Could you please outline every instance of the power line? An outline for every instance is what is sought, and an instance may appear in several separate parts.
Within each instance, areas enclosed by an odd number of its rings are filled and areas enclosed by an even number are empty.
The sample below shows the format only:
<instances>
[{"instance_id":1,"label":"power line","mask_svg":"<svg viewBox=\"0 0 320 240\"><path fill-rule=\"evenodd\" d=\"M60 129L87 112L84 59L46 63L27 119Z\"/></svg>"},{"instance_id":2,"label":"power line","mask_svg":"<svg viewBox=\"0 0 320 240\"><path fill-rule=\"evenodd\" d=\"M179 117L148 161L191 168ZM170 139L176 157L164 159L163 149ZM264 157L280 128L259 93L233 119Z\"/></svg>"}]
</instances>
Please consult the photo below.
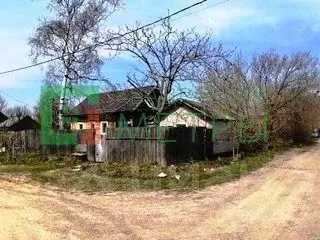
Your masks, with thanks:
<instances>
[{"instance_id":1,"label":"power line","mask_svg":"<svg viewBox=\"0 0 320 240\"><path fill-rule=\"evenodd\" d=\"M179 10L165 17L163 17L157 20L142 26L131 31L129 31L123 34L121 34L115 37L113 37L104 42L98 44L92 45L95 46L104 45L113 40L123 37L127 35L141 30L161 22L164 20L168 19L181 13L188 10L200 5L210 0L203 0L196 3ZM30 65L5 71L1 72L0 71L0 75L2 75L18 71L21 71L48 63L58 60L68 55L69 54L65 54L60 57L53 58ZM178 18L173 19L173 21L175 21L187 16L197 13L216 6L221 5L230 1L232 0L226 0L211 5L205 8L200 9L196 11L184 15ZM26 105L25 103L0 90L1 94L2 93L13 100L22 104ZM91 47L87 47L79 50L72 54L77 53L91 48L92 46Z\"/></svg>"},{"instance_id":2,"label":"power line","mask_svg":"<svg viewBox=\"0 0 320 240\"><path fill-rule=\"evenodd\" d=\"M22 103L20 104L26 105L30 107L31 107L31 106L22 101L21 101L10 95L1 90L0 89L0 93L1 93L6 96L17 102Z\"/></svg>"},{"instance_id":3,"label":"power line","mask_svg":"<svg viewBox=\"0 0 320 240\"><path fill-rule=\"evenodd\" d=\"M208 6L206 7L192 12L181 16L177 18L173 19L173 21L179 20L180 19L194 14L208 9L214 7L225 4L226 3L232 0L225 0Z\"/></svg>"},{"instance_id":4,"label":"power line","mask_svg":"<svg viewBox=\"0 0 320 240\"><path fill-rule=\"evenodd\" d=\"M18 71L24 70L38 66L54 61L59 59L63 57L56 57L58 58L54 58L44 61L30 65L22 67L9 70L1 72L0 71L0 75L6 74Z\"/></svg>"},{"instance_id":5,"label":"power line","mask_svg":"<svg viewBox=\"0 0 320 240\"><path fill-rule=\"evenodd\" d=\"M164 20L168 19L181 13L188 10L200 5L210 0L203 0L198 2L179 10L165 17L160 18L160 19L147 24L128 32L119 35L115 37L113 37L101 43L100 43L93 45L94 46L104 45L111 41L125 36L141 30L163 21ZM68 54L63 54L62 56L54 58L44 61L34 64L22 67L0 72L0 75L2 75L10 73L27 69L35 67L41 65L58 60L66 56L68 56ZM91 48L93 47L89 46L72 53L73 54L84 51Z\"/></svg>"}]
</instances>

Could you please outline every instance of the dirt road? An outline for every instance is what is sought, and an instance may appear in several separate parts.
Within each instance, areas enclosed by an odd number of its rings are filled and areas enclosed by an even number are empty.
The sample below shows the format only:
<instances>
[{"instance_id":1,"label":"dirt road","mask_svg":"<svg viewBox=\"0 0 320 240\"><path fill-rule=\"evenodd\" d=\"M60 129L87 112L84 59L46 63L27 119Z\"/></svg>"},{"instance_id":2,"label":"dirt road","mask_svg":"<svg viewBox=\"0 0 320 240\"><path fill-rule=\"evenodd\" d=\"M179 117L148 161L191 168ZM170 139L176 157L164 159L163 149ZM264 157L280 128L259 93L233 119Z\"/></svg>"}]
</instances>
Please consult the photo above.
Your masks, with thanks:
<instances>
[{"instance_id":1,"label":"dirt road","mask_svg":"<svg viewBox=\"0 0 320 240\"><path fill-rule=\"evenodd\" d=\"M303 150L293 150L279 157L266 167L246 177L231 183L211 187L198 192L181 194L175 193L154 192L136 193L115 193L102 196L65 192L43 186L20 177L2 176L0 180L0 205L1 209L0 226L0 239L149 239L287 239L308 239L313 240L320 239L320 144Z\"/></svg>"}]
</instances>

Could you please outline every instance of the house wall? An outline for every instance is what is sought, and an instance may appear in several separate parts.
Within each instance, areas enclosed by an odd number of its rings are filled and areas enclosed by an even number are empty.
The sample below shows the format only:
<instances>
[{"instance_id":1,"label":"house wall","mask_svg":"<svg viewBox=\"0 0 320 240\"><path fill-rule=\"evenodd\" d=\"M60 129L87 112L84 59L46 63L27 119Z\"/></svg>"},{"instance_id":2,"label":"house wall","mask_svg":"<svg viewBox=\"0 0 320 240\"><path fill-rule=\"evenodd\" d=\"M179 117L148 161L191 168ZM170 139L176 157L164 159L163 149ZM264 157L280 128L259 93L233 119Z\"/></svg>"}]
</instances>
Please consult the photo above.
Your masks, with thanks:
<instances>
[{"instance_id":1,"label":"house wall","mask_svg":"<svg viewBox=\"0 0 320 240\"><path fill-rule=\"evenodd\" d=\"M83 130L87 130L92 129L92 123L94 126L94 128L97 134L102 134L102 129L101 125L102 122L106 122L107 123L109 128L114 128L116 127L116 123L115 122L105 121L93 121L87 122L89 121L85 121L81 122L75 122L71 123L71 130L76 131L76 130L80 130L79 125L79 124L83 124Z\"/></svg>"},{"instance_id":2,"label":"house wall","mask_svg":"<svg viewBox=\"0 0 320 240\"><path fill-rule=\"evenodd\" d=\"M187 127L201 127L212 128L211 123L205 121L199 116L189 111L183 107L180 107L175 111L171 113L167 116L160 122L160 126L168 126L175 127L178 125L184 125Z\"/></svg>"},{"instance_id":3,"label":"house wall","mask_svg":"<svg viewBox=\"0 0 320 240\"><path fill-rule=\"evenodd\" d=\"M178 125L182 125L186 127L204 127L208 129L213 129L217 139L224 140L227 138L230 139L230 134L232 134L232 126L229 124L232 122L225 120L216 120L214 124L214 129L211 120L205 121L201 115L197 115L190 111L191 110L181 107L176 110L168 115L160 122L160 126L165 127L177 127ZM114 128L118 127L119 118L119 114L106 118L101 116L96 119L91 118L90 121L86 118L81 118L76 122L71 123L71 130L79 131L79 123L83 124L83 130L87 130L92 129L91 125L94 124L96 136L100 138L104 133L102 131L102 122L107 123L107 128ZM128 113L124 114L125 119L126 121L133 120L133 127L136 127L144 123L140 123L141 117L141 112L134 113Z\"/></svg>"},{"instance_id":4,"label":"house wall","mask_svg":"<svg viewBox=\"0 0 320 240\"><path fill-rule=\"evenodd\" d=\"M207 121L203 120L203 116L199 115L198 116L187 109L180 107L175 111L168 115L165 119L160 122L160 126L167 127L175 127L178 125L183 125L186 127L204 127L208 129L212 129L213 131L215 141L220 142L227 142L233 140L233 122L231 121L218 119L212 124L211 120Z\"/></svg>"},{"instance_id":5,"label":"house wall","mask_svg":"<svg viewBox=\"0 0 320 240\"><path fill-rule=\"evenodd\" d=\"M142 111L138 111L140 112L135 112L117 113L107 117L101 116L91 116L79 118L75 121L71 123L71 130L80 130L79 127L79 123L83 124L83 130L91 129L91 124L94 124L94 130L95 128L97 134L101 134L102 132L102 122L107 123L108 127L109 128L113 128L120 127L119 124L119 120L124 120L128 121L127 122L128 126L130 126L130 122L132 122L133 126L138 126L139 124L143 124L145 123L140 123L142 115L144 112ZM122 119L120 117L120 115L122 115Z\"/></svg>"}]
</instances>

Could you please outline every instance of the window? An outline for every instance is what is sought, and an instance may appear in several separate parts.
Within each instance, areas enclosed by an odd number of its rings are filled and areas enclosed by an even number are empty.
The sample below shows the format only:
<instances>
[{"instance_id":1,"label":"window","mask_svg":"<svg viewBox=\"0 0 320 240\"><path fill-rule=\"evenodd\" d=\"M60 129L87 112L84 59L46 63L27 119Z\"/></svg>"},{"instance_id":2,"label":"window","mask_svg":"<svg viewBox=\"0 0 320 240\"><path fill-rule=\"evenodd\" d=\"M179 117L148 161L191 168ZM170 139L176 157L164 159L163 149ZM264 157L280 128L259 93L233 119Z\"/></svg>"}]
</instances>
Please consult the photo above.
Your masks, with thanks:
<instances>
[{"instance_id":1,"label":"window","mask_svg":"<svg viewBox=\"0 0 320 240\"><path fill-rule=\"evenodd\" d=\"M84 128L84 124L82 123L78 123L78 130L83 130Z\"/></svg>"},{"instance_id":2,"label":"window","mask_svg":"<svg viewBox=\"0 0 320 240\"><path fill-rule=\"evenodd\" d=\"M108 125L108 122L101 122L101 133L104 134L106 133Z\"/></svg>"},{"instance_id":3,"label":"window","mask_svg":"<svg viewBox=\"0 0 320 240\"><path fill-rule=\"evenodd\" d=\"M130 119L127 123L128 126L131 127L133 126L133 119Z\"/></svg>"}]
</instances>

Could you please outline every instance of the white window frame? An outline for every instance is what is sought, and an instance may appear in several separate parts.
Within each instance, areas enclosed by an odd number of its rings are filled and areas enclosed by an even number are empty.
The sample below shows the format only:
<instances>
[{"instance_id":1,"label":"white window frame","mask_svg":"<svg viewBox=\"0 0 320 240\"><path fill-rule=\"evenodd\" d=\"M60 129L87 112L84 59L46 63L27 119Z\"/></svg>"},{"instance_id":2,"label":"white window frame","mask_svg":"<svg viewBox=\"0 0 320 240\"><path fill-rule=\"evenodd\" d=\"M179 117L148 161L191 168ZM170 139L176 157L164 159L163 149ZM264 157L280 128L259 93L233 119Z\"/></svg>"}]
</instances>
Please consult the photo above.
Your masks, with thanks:
<instances>
[{"instance_id":1,"label":"white window frame","mask_svg":"<svg viewBox=\"0 0 320 240\"><path fill-rule=\"evenodd\" d=\"M108 121L101 121L100 124L100 131L102 135L106 135L106 132L103 132L103 124L106 124L106 130L108 127Z\"/></svg>"},{"instance_id":2,"label":"white window frame","mask_svg":"<svg viewBox=\"0 0 320 240\"><path fill-rule=\"evenodd\" d=\"M78 122L77 125L77 129L80 130L85 130L85 126L84 122ZM82 129L80 129L80 125L82 125Z\"/></svg>"}]
</instances>

